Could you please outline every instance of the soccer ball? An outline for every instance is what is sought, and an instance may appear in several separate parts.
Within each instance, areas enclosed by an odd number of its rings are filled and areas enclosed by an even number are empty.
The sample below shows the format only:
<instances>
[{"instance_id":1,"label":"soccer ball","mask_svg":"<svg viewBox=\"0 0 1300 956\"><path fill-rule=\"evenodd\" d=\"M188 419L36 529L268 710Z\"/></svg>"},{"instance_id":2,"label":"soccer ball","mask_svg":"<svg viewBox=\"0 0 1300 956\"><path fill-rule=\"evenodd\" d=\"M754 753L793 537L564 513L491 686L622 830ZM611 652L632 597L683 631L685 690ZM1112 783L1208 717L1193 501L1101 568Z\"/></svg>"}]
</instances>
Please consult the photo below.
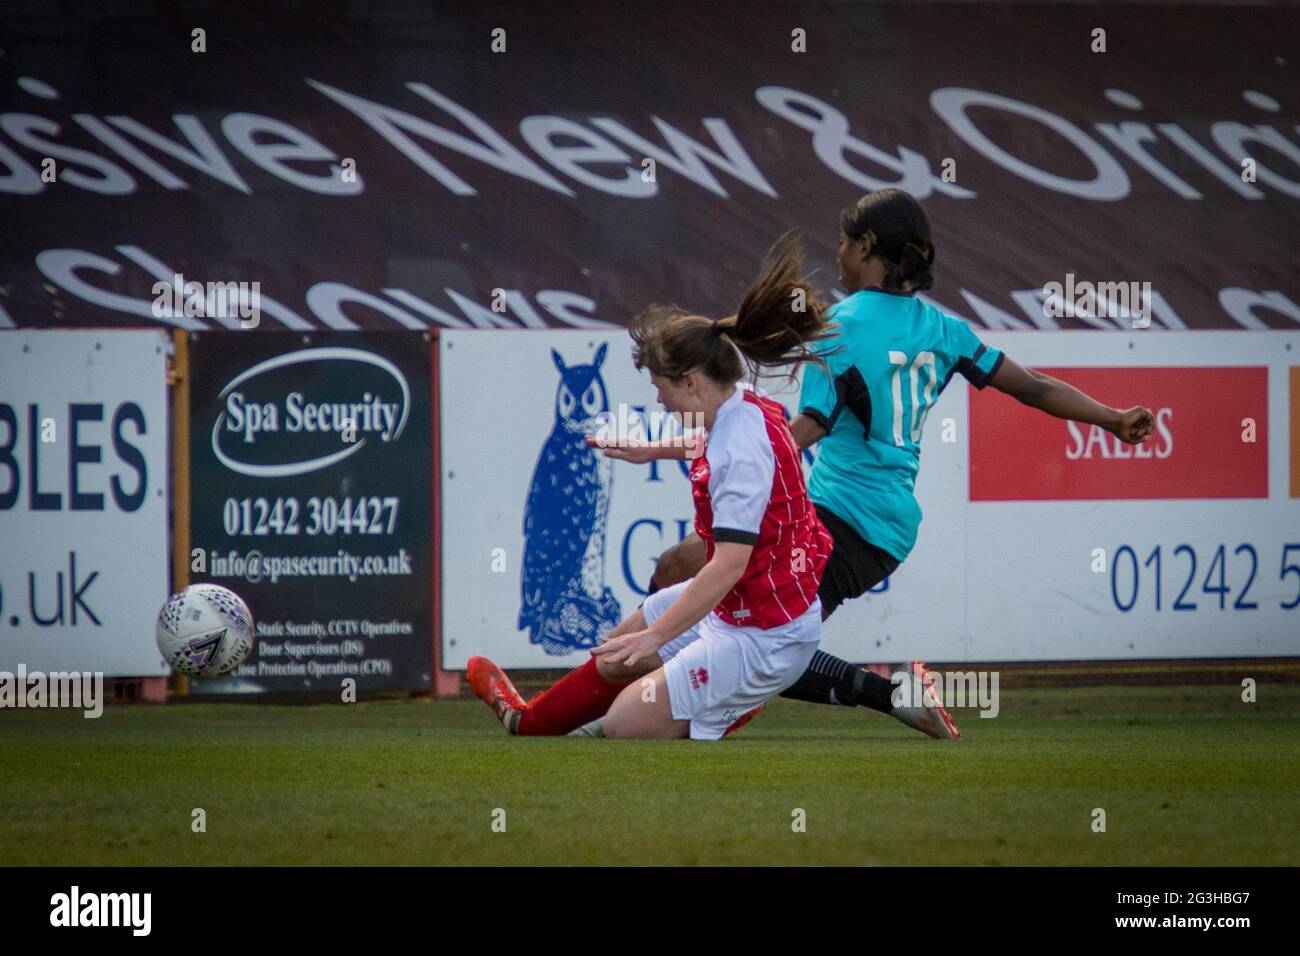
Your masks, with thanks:
<instances>
[{"instance_id":1,"label":"soccer ball","mask_svg":"<svg viewBox=\"0 0 1300 956\"><path fill-rule=\"evenodd\" d=\"M227 674L245 660L252 648L254 628L252 616L245 602L229 589L214 584L195 584L187 587L170 598L159 613L156 628L157 645L164 659L176 672L195 677L213 677Z\"/></svg>"}]
</instances>

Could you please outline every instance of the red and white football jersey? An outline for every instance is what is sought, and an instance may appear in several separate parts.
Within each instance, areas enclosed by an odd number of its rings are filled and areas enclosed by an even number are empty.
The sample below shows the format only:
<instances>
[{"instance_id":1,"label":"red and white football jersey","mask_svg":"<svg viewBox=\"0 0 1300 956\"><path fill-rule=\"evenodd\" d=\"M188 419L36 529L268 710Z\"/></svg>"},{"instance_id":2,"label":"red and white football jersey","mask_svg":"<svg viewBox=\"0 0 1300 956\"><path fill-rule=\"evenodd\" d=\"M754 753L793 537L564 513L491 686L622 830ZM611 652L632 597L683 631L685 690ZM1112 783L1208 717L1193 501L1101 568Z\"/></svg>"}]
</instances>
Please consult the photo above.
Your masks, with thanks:
<instances>
[{"instance_id":1,"label":"red and white football jersey","mask_svg":"<svg viewBox=\"0 0 1300 956\"><path fill-rule=\"evenodd\" d=\"M695 530L706 543L708 558L713 558L716 542L735 542L753 545L753 551L742 577L714 610L728 624L769 629L797 619L816 599L821 577L833 546L831 537L817 517L806 490L799 453L780 404L741 386L719 408L702 453L691 463L690 476L696 513Z\"/></svg>"}]
</instances>

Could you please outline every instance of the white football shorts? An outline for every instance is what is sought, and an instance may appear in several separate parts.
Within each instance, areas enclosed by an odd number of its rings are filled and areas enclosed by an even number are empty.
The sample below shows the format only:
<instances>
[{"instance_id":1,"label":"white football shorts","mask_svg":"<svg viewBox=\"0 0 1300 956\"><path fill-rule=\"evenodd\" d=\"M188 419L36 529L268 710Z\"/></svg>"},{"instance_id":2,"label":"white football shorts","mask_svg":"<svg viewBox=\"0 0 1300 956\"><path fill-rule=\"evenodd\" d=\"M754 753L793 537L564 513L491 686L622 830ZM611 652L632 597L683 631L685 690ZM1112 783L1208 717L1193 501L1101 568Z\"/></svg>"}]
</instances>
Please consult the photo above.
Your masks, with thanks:
<instances>
[{"instance_id":1,"label":"white football shorts","mask_svg":"<svg viewBox=\"0 0 1300 956\"><path fill-rule=\"evenodd\" d=\"M818 598L801 616L783 626L767 629L730 625L712 613L658 650L665 672L673 720L690 720L689 738L715 740L749 711L791 686L806 670L818 646L821 633L821 603ZM647 597L641 609L649 627L688 586L690 580L670 586Z\"/></svg>"}]
</instances>

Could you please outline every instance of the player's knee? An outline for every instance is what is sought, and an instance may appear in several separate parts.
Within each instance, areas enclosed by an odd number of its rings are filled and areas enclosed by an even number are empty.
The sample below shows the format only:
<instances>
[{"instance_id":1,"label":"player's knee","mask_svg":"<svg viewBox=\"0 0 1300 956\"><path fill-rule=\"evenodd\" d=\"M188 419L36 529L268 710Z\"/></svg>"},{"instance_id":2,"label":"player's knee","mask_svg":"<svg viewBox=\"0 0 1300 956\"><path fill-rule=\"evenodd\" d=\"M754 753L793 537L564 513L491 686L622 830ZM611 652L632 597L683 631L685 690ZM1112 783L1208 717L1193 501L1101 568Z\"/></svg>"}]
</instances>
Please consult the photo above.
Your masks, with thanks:
<instances>
[{"instance_id":1,"label":"player's knee","mask_svg":"<svg viewBox=\"0 0 1300 956\"><path fill-rule=\"evenodd\" d=\"M653 576L655 581L661 588L675 582L674 572L677 561L677 551L681 545L673 545L663 551L658 558Z\"/></svg>"},{"instance_id":2,"label":"player's knee","mask_svg":"<svg viewBox=\"0 0 1300 956\"><path fill-rule=\"evenodd\" d=\"M603 658L597 660L597 672L605 679L612 682L627 682L647 674L661 666L659 659L651 657L631 665L613 661Z\"/></svg>"},{"instance_id":3,"label":"player's knee","mask_svg":"<svg viewBox=\"0 0 1300 956\"><path fill-rule=\"evenodd\" d=\"M596 668L599 675L608 681L614 682L624 680L633 675L628 674L625 665L605 657L597 658Z\"/></svg>"},{"instance_id":4,"label":"player's knee","mask_svg":"<svg viewBox=\"0 0 1300 956\"><path fill-rule=\"evenodd\" d=\"M654 575L655 580L662 588L693 577L699 571L695 542L688 538L666 549L659 557Z\"/></svg>"}]
</instances>

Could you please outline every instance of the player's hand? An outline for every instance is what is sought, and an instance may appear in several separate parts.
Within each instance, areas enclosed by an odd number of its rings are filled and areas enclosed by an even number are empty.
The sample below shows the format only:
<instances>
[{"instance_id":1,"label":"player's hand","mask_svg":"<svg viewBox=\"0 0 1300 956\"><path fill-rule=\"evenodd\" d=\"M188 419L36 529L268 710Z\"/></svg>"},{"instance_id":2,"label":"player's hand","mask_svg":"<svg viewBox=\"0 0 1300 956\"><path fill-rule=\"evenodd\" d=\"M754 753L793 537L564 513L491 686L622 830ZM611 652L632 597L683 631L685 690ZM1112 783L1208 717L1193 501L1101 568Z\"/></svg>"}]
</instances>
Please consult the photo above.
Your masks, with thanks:
<instances>
[{"instance_id":1,"label":"player's hand","mask_svg":"<svg viewBox=\"0 0 1300 956\"><path fill-rule=\"evenodd\" d=\"M1141 442L1153 432L1155 423L1154 416L1150 410L1141 406L1136 406L1121 412L1119 420L1106 428L1125 442L1131 444L1136 444Z\"/></svg>"},{"instance_id":2,"label":"player's hand","mask_svg":"<svg viewBox=\"0 0 1300 956\"><path fill-rule=\"evenodd\" d=\"M614 663L630 667L641 661L657 656L662 643L654 632L649 629L626 634L613 638L608 638L600 645L590 651L595 658L604 658Z\"/></svg>"},{"instance_id":3,"label":"player's hand","mask_svg":"<svg viewBox=\"0 0 1300 956\"><path fill-rule=\"evenodd\" d=\"M602 450L607 458L626 461L637 464L644 464L652 461L657 457L655 447L648 443L621 440L611 437L603 437L588 435L586 441L589 447Z\"/></svg>"}]
</instances>

